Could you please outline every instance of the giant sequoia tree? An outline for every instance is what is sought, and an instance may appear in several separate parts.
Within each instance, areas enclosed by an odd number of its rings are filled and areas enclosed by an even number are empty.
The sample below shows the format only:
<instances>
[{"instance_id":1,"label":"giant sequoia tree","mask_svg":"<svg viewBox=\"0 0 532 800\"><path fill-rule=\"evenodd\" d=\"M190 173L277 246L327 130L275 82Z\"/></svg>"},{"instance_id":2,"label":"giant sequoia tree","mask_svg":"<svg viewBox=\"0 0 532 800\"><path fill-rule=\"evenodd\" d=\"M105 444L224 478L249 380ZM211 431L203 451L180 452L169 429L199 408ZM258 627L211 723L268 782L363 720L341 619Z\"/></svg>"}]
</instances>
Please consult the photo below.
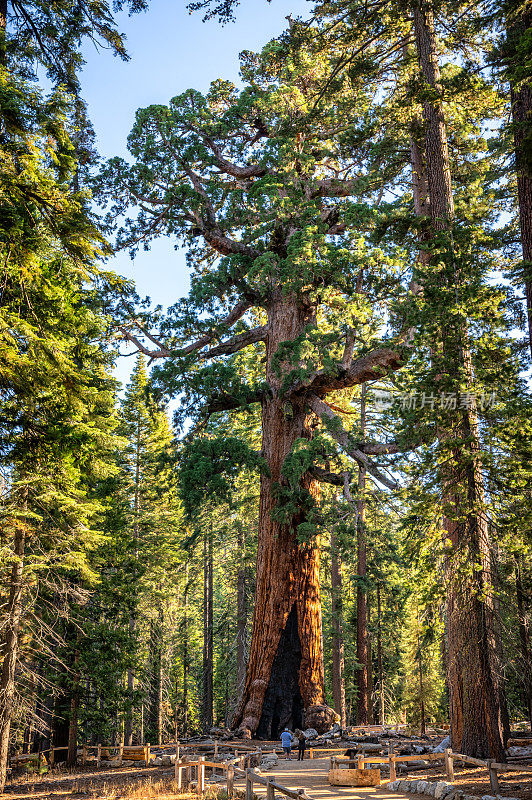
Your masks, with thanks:
<instances>
[{"instance_id":1,"label":"giant sequoia tree","mask_svg":"<svg viewBox=\"0 0 532 800\"><path fill-rule=\"evenodd\" d=\"M323 730L336 715L325 703L322 661L318 531L320 480L342 485L352 477L330 471L340 450L362 465L373 479L393 489L394 482L369 456L393 451L396 446L362 441L347 431L327 399L397 369L404 359L405 333L398 323L395 337L383 338L373 317L384 294L401 290L393 256L371 246L365 235L373 226L372 213L366 202L379 187L382 164L376 118L371 110L373 86L365 74L350 74L316 100L328 64L301 46L292 49L290 36L268 46L260 57L245 54L242 68L249 85L240 93L229 82L215 82L206 96L191 90L164 105L140 110L128 142L134 162L110 161L103 177L116 214L136 204L135 218L121 230L120 243L133 247L163 234L186 241L194 270L190 298L177 304L155 334L145 319L124 317L123 334L150 358L165 360L156 370L157 382L170 394L182 393L182 414L195 418L203 437L192 438L184 457L184 473L199 478L191 483L223 491L240 462L261 467L260 518L253 634L244 689L233 721L245 734L273 735L285 724L307 724ZM255 403L262 406L262 447L260 458L240 441L214 438L206 421L210 415L249 411ZM244 348L254 348L254 381L244 381L237 367ZM368 146L364 133L371 128L375 142Z\"/></svg>"}]
</instances>

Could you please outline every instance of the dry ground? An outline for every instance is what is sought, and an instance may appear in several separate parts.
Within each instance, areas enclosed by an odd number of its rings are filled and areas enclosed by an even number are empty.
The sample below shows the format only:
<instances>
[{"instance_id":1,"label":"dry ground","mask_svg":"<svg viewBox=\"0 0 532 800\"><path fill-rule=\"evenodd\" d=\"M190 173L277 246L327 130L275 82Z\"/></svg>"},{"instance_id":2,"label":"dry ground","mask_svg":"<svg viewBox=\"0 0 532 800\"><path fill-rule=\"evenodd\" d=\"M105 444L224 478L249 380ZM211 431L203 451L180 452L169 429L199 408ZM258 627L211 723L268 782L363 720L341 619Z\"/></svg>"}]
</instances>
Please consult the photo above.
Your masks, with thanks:
<instances>
[{"instance_id":1,"label":"dry ground","mask_svg":"<svg viewBox=\"0 0 532 800\"><path fill-rule=\"evenodd\" d=\"M27 775L15 776L7 786L2 800L123 800L197 800L197 795L178 794L173 779L173 768L134 768L128 767L97 771L90 767L73 771L59 770L52 774L41 776ZM264 774L275 778L278 783L294 789L304 788L314 800L402 800L408 795L388 791L384 789L337 787L331 787L327 780L329 759L324 757L302 762L281 760L276 768ZM481 797L486 794L493 794L486 769L477 768L462 769L455 766L455 785L466 793ZM532 800L532 773L509 772L500 776L501 795L522 800ZM444 780L443 762L441 768L415 771L406 776L398 776L410 780L418 779ZM216 795L222 800L227 800L215 784L210 790L212 799ZM255 792L261 800L265 794L265 788L256 783ZM242 794L243 782L239 781L236 785ZM413 794L412 798L426 799L422 795Z\"/></svg>"}]
</instances>

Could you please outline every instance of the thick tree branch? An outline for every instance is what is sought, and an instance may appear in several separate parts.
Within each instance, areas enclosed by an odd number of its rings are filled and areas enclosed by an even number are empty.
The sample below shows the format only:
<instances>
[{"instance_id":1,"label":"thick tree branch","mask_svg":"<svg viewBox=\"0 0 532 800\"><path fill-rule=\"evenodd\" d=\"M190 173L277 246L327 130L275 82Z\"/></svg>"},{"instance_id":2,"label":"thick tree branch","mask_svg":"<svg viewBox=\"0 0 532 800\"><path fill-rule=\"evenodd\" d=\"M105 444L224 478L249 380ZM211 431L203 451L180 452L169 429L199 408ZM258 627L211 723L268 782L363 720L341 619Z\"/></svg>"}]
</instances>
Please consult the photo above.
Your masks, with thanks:
<instances>
[{"instance_id":1,"label":"thick tree branch","mask_svg":"<svg viewBox=\"0 0 532 800\"><path fill-rule=\"evenodd\" d=\"M340 418L332 411L328 405L315 395L310 395L307 399L308 404L317 416L324 421L335 423L327 426L327 431L338 443L347 455L365 467L368 472L380 483L390 489L398 489L397 483L380 471L378 467L353 443L350 436L341 424Z\"/></svg>"},{"instance_id":2,"label":"thick tree branch","mask_svg":"<svg viewBox=\"0 0 532 800\"><path fill-rule=\"evenodd\" d=\"M262 402L265 397L265 392L261 389L252 390L243 397L236 397L227 393L221 392L221 393L211 397L205 408L206 416L223 411L234 410L246 410L248 405Z\"/></svg>"},{"instance_id":3,"label":"thick tree branch","mask_svg":"<svg viewBox=\"0 0 532 800\"><path fill-rule=\"evenodd\" d=\"M229 355L235 353L252 344L265 339L267 334L267 326L260 326L242 333L225 342L222 343L198 355L202 359L206 359L221 355Z\"/></svg>"},{"instance_id":4,"label":"thick tree branch","mask_svg":"<svg viewBox=\"0 0 532 800\"><path fill-rule=\"evenodd\" d=\"M311 193L311 198L322 197L349 197L356 193L356 189L359 179L357 178L344 180L336 178L328 178L316 182Z\"/></svg>"},{"instance_id":5,"label":"thick tree branch","mask_svg":"<svg viewBox=\"0 0 532 800\"><path fill-rule=\"evenodd\" d=\"M214 156L215 163L219 170L224 173L239 179L246 179L252 177L261 177L267 174L267 169L258 165L241 166L227 160L223 155L222 151L214 141L204 133L203 138L205 142L211 150Z\"/></svg>"},{"instance_id":6,"label":"thick tree branch","mask_svg":"<svg viewBox=\"0 0 532 800\"><path fill-rule=\"evenodd\" d=\"M337 372L333 375L327 370L319 370L300 383L295 385L288 392L293 393L308 389L318 395L324 395L332 391L350 387L369 381L382 379L385 375L398 369L404 364L404 358L400 348L378 348L357 359L348 366L338 363Z\"/></svg>"},{"instance_id":7,"label":"thick tree branch","mask_svg":"<svg viewBox=\"0 0 532 800\"><path fill-rule=\"evenodd\" d=\"M239 254L247 256L251 259L257 258L260 254L258 250L243 243L228 237L216 226L211 227L204 224L200 224L201 232L204 239L215 250L222 255Z\"/></svg>"}]
</instances>

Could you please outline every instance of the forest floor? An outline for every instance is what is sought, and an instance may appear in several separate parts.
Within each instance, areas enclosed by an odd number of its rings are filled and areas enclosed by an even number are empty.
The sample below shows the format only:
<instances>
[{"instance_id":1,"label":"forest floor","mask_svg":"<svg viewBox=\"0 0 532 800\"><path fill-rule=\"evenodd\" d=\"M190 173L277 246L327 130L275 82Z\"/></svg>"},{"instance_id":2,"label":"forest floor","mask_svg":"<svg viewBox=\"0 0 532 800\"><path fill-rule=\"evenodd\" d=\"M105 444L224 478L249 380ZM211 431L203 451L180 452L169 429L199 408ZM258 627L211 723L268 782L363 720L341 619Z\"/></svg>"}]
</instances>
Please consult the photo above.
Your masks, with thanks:
<instances>
[{"instance_id":1,"label":"forest floor","mask_svg":"<svg viewBox=\"0 0 532 800\"><path fill-rule=\"evenodd\" d=\"M41 776L33 775L14 776L7 786L1 800L80 800L85 797L94 800L191 800L197 800L197 795L178 793L173 780L173 769L157 767L143 768L124 767L104 770L89 767L70 771L62 770ZM293 789L304 788L314 800L398 800L408 797L424 800L424 795L388 791L384 786L377 788L334 787L329 785L327 778L329 758L315 758L301 762L280 760L278 765L266 773L268 777L275 777L278 783ZM455 785L467 794L479 796L493 795L486 770L473 768L459 769L455 768ZM532 800L532 773L515 772L500 774L501 796L523 800ZM446 779L440 767L426 770L418 770L402 777L409 780L424 779L436 781ZM223 796L219 786L213 785L208 790L207 797ZM260 800L265 796L265 787L255 783L254 790ZM236 780L237 793L243 796L243 781Z\"/></svg>"}]
</instances>

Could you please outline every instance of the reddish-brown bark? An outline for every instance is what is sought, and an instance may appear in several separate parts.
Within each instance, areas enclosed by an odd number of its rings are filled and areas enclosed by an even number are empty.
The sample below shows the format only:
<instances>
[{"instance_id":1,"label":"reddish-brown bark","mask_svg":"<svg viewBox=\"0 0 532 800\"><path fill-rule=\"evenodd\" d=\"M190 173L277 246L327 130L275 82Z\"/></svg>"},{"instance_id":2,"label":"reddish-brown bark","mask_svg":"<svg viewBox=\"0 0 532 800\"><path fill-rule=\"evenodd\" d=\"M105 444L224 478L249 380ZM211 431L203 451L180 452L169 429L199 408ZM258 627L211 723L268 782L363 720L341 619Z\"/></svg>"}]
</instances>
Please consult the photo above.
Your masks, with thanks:
<instances>
[{"instance_id":1,"label":"reddish-brown bark","mask_svg":"<svg viewBox=\"0 0 532 800\"><path fill-rule=\"evenodd\" d=\"M451 735L454 749L479 758L493 757L502 760L504 756L500 727L500 687L494 674L495 655L490 635L492 611L489 601L491 586L489 538L480 455L480 440L476 410L473 404L467 408L458 410L455 417L437 430L440 443L457 441L441 471L445 526L451 550L447 566L449 582L448 612L449 670L448 678L451 704ZM449 233L445 259L449 262L443 269L440 280L457 286L461 277L456 267L451 233L454 211L449 155L436 41L431 3L421 0L414 7L414 30L421 77L432 91L423 102L424 141L427 193L433 232ZM447 321L441 325L441 341L433 343L436 350L441 347L449 371L457 386L461 373L474 380L466 321L460 318L449 325Z\"/></svg>"},{"instance_id":2,"label":"reddish-brown bark","mask_svg":"<svg viewBox=\"0 0 532 800\"><path fill-rule=\"evenodd\" d=\"M272 367L272 358L282 342L293 341L313 318L314 308L299 299L283 297L279 288L268 309L268 334L266 342L267 380L273 392L262 404L262 453L270 471L261 478L257 567L257 583L253 621L253 631L244 690L233 721L246 735L252 735L260 728L260 735L276 736L280 726L312 723L314 727L328 725L335 715L325 704L322 658L320 585L319 572L320 559L318 538L303 542L298 541L296 528L303 520L302 513L285 524L274 519L277 506L276 488L288 484L282 474L283 463L298 438L312 438L311 419L303 400L293 400L289 408L280 393L283 370L277 371ZM318 482L308 474L301 480L301 487L318 499ZM298 678L297 685L288 685L282 666L290 663ZM275 665L277 680L272 682L272 670L277 653L279 657ZM283 691L279 694L279 686L284 680ZM291 623L283 637L290 616Z\"/></svg>"}]
</instances>

